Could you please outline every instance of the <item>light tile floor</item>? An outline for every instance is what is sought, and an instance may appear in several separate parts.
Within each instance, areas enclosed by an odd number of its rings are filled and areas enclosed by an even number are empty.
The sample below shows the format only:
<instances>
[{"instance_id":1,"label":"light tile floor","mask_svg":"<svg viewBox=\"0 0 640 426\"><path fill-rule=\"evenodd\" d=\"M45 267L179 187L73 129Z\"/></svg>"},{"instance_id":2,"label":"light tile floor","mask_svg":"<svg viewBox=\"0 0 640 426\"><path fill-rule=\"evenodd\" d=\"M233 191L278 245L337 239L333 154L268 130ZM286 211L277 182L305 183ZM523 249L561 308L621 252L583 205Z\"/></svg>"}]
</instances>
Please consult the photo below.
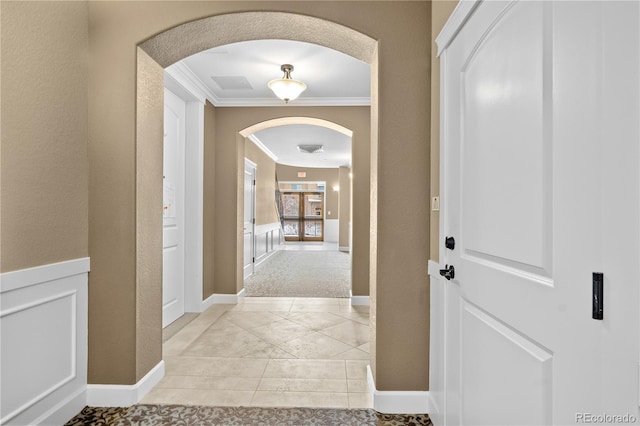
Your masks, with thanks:
<instances>
[{"instance_id":1,"label":"light tile floor","mask_svg":"<svg viewBox=\"0 0 640 426\"><path fill-rule=\"evenodd\" d=\"M237 305L215 305L194 319L163 345L166 374L162 381L144 398L143 403L162 403L228 406L361 408L372 408L372 401L367 389L366 367L369 362L369 311L367 306L351 306L349 299L291 298L241 298Z\"/></svg>"}]
</instances>

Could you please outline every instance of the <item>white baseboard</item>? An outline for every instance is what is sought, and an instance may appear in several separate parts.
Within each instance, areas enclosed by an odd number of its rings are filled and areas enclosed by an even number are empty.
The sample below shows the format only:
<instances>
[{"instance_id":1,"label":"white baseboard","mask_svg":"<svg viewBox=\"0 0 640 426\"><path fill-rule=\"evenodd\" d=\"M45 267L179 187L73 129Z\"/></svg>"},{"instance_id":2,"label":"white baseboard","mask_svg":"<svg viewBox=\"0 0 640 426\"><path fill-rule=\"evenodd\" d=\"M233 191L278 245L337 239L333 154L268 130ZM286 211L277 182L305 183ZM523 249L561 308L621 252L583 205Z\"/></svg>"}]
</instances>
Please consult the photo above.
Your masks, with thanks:
<instances>
[{"instance_id":1,"label":"white baseboard","mask_svg":"<svg viewBox=\"0 0 640 426\"><path fill-rule=\"evenodd\" d=\"M339 251L344 252L350 252L350 247L346 246L348 247L339 247Z\"/></svg>"},{"instance_id":2,"label":"white baseboard","mask_svg":"<svg viewBox=\"0 0 640 426\"><path fill-rule=\"evenodd\" d=\"M237 304L238 300L238 294L214 294L205 299L202 303L202 308L201 312L203 312L215 304Z\"/></svg>"},{"instance_id":3,"label":"white baseboard","mask_svg":"<svg viewBox=\"0 0 640 426\"><path fill-rule=\"evenodd\" d=\"M246 297L246 289L244 288L237 293L237 297L240 298Z\"/></svg>"},{"instance_id":4,"label":"white baseboard","mask_svg":"<svg viewBox=\"0 0 640 426\"><path fill-rule=\"evenodd\" d=\"M351 299L351 305L356 306L369 306L370 304L370 297L368 296L353 296L352 294Z\"/></svg>"},{"instance_id":5,"label":"white baseboard","mask_svg":"<svg viewBox=\"0 0 640 426\"><path fill-rule=\"evenodd\" d=\"M265 262L271 258L276 252L277 254L277 249L273 249L273 250L265 254L257 260L254 266L254 271L257 271L261 266L265 264Z\"/></svg>"},{"instance_id":6,"label":"white baseboard","mask_svg":"<svg viewBox=\"0 0 640 426\"><path fill-rule=\"evenodd\" d=\"M38 425L49 425L64 424L81 412L87 404L86 388L82 388L70 396L37 419L32 423Z\"/></svg>"},{"instance_id":7,"label":"white baseboard","mask_svg":"<svg viewBox=\"0 0 640 426\"><path fill-rule=\"evenodd\" d=\"M87 385L87 405L101 407L127 407L135 404L141 401L148 392L164 377L165 371L165 366L164 361L161 361L152 369L139 381L134 385Z\"/></svg>"},{"instance_id":8,"label":"white baseboard","mask_svg":"<svg viewBox=\"0 0 640 426\"><path fill-rule=\"evenodd\" d=\"M372 395L373 403L373 409L381 413L388 414L428 414L435 412L435 406L429 391L380 391L376 389L372 372L369 364L367 367L367 378L369 391Z\"/></svg>"}]
</instances>

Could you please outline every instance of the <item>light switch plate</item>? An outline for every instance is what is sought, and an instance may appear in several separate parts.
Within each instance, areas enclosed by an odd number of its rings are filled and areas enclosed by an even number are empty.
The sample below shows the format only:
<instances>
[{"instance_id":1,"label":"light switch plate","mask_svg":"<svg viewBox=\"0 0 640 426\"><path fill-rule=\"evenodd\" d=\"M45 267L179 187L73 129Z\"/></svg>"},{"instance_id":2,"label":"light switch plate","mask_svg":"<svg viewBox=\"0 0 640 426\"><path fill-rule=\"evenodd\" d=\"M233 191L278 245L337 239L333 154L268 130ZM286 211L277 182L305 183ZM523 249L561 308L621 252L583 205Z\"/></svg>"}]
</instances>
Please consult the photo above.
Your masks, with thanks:
<instances>
[{"instance_id":1,"label":"light switch plate","mask_svg":"<svg viewBox=\"0 0 640 426\"><path fill-rule=\"evenodd\" d=\"M436 197L432 197L432 200L431 205L432 211L439 211L440 209L440 200L438 196L434 196Z\"/></svg>"}]
</instances>

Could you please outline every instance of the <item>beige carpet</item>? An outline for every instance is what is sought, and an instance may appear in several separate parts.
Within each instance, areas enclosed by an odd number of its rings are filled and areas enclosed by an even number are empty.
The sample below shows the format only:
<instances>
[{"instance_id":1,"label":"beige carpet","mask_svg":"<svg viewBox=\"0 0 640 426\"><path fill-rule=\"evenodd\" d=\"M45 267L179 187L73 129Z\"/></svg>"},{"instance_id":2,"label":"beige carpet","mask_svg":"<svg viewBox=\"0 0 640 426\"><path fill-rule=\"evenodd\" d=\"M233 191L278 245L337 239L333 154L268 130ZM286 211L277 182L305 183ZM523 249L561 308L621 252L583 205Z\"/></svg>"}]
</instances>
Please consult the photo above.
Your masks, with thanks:
<instances>
[{"instance_id":1,"label":"beige carpet","mask_svg":"<svg viewBox=\"0 0 640 426\"><path fill-rule=\"evenodd\" d=\"M262 297L313 297L346 298L350 297L351 281L351 267L349 254L337 251L283 251L276 253L262 265L253 275L246 279L244 284L247 296Z\"/></svg>"}]
</instances>

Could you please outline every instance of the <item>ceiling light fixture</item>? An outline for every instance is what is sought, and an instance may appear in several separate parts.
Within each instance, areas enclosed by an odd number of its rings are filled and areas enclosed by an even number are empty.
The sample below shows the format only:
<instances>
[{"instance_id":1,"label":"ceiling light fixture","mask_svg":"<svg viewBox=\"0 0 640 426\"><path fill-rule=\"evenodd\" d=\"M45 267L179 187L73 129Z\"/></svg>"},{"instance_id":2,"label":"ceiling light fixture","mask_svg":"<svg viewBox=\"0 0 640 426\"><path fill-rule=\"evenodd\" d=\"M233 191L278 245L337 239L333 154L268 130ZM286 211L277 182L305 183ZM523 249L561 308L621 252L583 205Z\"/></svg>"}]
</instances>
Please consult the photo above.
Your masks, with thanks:
<instances>
[{"instance_id":1,"label":"ceiling light fixture","mask_svg":"<svg viewBox=\"0 0 640 426\"><path fill-rule=\"evenodd\" d=\"M323 145L297 145L297 147L300 152L312 154L317 153L322 153L323 151Z\"/></svg>"},{"instance_id":2,"label":"ceiling light fixture","mask_svg":"<svg viewBox=\"0 0 640 426\"><path fill-rule=\"evenodd\" d=\"M271 80L268 84L268 87L274 92L276 96L283 100L287 103L291 100L295 99L307 88L306 84L300 81L292 79L290 74L294 69L293 65L289 64L281 64L281 69L284 73L283 78Z\"/></svg>"}]
</instances>

